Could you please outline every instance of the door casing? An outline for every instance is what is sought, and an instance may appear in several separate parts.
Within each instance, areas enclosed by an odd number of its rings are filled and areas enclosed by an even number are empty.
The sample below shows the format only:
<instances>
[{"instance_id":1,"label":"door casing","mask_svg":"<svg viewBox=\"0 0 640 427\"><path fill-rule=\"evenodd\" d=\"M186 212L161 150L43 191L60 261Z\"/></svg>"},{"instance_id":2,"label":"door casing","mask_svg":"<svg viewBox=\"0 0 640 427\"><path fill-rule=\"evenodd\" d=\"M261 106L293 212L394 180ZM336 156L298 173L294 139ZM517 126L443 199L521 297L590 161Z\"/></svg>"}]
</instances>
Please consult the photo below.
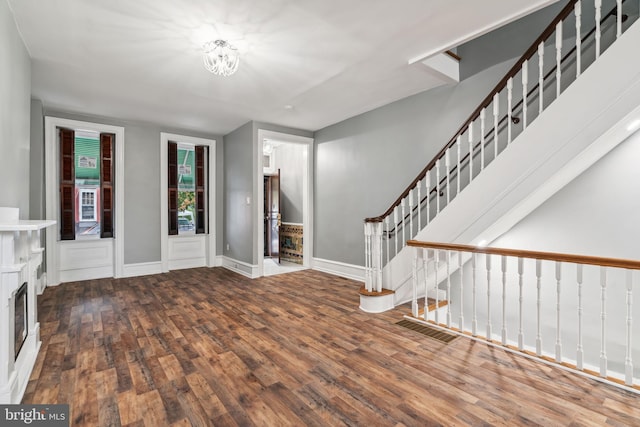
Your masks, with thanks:
<instances>
[{"instance_id":1,"label":"door casing","mask_svg":"<svg viewBox=\"0 0 640 427\"><path fill-rule=\"evenodd\" d=\"M254 237L254 260L257 259L257 270L252 277L264 277L264 194L263 151L265 139L287 143L302 144L306 146L306 155L305 172L303 176L303 266L308 268L312 268L313 258L313 184L314 142L313 138L260 129L258 129L258 137L255 144L254 159L256 158L254 178L254 193L253 198L255 202L253 211Z\"/></svg>"}]
</instances>

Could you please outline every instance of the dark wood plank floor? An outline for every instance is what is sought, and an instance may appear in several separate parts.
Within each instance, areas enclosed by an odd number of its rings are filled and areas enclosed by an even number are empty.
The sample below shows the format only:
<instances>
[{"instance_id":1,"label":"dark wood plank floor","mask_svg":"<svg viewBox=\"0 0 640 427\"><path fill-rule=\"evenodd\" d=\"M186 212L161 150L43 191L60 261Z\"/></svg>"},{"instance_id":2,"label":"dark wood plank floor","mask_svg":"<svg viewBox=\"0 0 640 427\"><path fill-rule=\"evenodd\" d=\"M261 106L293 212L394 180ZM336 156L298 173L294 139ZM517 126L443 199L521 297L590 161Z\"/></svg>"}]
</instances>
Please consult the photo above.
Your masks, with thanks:
<instances>
[{"instance_id":1,"label":"dark wood plank floor","mask_svg":"<svg viewBox=\"0 0 640 427\"><path fill-rule=\"evenodd\" d=\"M610 426L640 425L640 397L463 337L445 344L395 324L408 309L404 307L381 315L369 315L358 310L358 283L319 272L306 271L252 280L218 268L186 270L138 278L71 283L48 289L39 299L42 345L23 403L70 403L72 425L77 426L288 426L368 425L372 426L479 425Z\"/></svg>"}]
</instances>

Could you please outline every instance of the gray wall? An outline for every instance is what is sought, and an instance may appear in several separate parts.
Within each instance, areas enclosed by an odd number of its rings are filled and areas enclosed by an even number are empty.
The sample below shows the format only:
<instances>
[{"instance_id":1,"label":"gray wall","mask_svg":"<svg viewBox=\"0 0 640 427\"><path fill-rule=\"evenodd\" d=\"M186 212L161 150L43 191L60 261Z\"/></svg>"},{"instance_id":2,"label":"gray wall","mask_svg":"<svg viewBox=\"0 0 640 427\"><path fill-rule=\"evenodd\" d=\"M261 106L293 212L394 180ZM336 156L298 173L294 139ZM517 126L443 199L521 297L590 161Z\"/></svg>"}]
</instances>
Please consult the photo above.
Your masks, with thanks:
<instances>
[{"instance_id":1,"label":"gray wall","mask_svg":"<svg viewBox=\"0 0 640 427\"><path fill-rule=\"evenodd\" d=\"M364 266L364 251L363 218L377 216L383 213L432 158L448 141L464 121L501 78L513 62L512 60L492 67L454 86L444 86L409 97L321 130L315 133L316 154L315 158L314 257Z\"/></svg>"},{"instance_id":2,"label":"gray wall","mask_svg":"<svg viewBox=\"0 0 640 427\"><path fill-rule=\"evenodd\" d=\"M305 160L304 156L305 146L298 144L289 143L280 145L275 148L275 168L281 170L281 204L282 222L303 224L303 182L304 164Z\"/></svg>"},{"instance_id":3,"label":"gray wall","mask_svg":"<svg viewBox=\"0 0 640 427\"><path fill-rule=\"evenodd\" d=\"M495 30L461 45L456 50L457 54L462 58L460 64L460 78L463 80L499 62L520 57L536 39L567 3L563 0ZM570 30L566 29L565 37L569 36Z\"/></svg>"},{"instance_id":4,"label":"gray wall","mask_svg":"<svg viewBox=\"0 0 640 427\"><path fill-rule=\"evenodd\" d=\"M253 151L253 123L249 122L224 137L224 215L225 219L223 236L224 244L224 255L239 261L253 264L253 227L252 214L254 200L253 183L254 160ZM247 205L247 198L251 200Z\"/></svg>"},{"instance_id":5,"label":"gray wall","mask_svg":"<svg viewBox=\"0 0 640 427\"><path fill-rule=\"evenodd\" d=\"M125 159L124 183L124 263L129 264L160 261L160 221L161 217L160 202L160 132L167 132L189 136L200 137L216 140L216 196L216 234L221 237L223 226L223 173L222 169L223 147L223 138L219 135L205 134L182 129L168 128L159 125L55 110L44 107L44 115L75 120L93 122L124 127L125 131L124 155ZM222 239L218 237L216 253L222 253Z\"/></svg>"},{"instance_id":6,"label":"gray wall","mask_svg":"<svg viewBox=\"0 0 640 427\"><path fill-rule=\"evenodd\" d=\"M12 14L5 1L0 1L0 161L0 180L3 184L0 194L0 206L7 207L19 207L21 219L29 219L29 179L30 151L31 83L31 66L29 56L16 27Z\"/></svg>"},{"instance_id":7,"label":"gray wall","mask_svg":"<svg viewBox=\"0 0 640 427\"><path fill-rule=\"evenodd\" d=\"M30 190L29 194L30 212L30 219L45 219L45 191L43 174L44 166L44 126L43 105L41 101L37 99L31 99L30 144Z\"/></svg>"}]
</instances>

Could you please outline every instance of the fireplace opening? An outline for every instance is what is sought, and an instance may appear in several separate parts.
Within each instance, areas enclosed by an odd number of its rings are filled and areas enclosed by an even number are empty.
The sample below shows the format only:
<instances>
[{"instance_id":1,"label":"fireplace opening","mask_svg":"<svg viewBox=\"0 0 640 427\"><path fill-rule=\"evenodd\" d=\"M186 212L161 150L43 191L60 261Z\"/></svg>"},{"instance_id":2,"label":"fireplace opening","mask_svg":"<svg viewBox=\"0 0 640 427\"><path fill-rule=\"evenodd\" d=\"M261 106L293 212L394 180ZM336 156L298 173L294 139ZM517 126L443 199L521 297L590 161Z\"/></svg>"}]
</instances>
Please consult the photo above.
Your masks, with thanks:
<instances>
[{"instance_id":1,"label":"fireplace opening","mask_svg":"<svg viewBox=\"0 0 640 427\"><path fill-rule=\"evenodd\" d=\"M28 331L27 320L28 322L27 309L27 281L16 291L14 302L15 300L14 321L14 339L15 359L17 359L19 353L26 339Z\"/></svg>"}]
</instances>

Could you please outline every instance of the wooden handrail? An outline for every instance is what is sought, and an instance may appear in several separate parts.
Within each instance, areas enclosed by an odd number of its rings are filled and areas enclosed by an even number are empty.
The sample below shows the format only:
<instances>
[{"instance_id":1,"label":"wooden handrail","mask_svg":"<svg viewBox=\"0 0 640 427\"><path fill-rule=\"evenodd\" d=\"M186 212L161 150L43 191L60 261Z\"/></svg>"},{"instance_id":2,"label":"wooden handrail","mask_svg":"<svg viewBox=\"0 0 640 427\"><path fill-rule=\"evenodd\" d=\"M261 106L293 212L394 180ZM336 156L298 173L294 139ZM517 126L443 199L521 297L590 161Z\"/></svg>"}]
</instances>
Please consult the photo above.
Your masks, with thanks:
<instances>
[{"instance_id":1,"label":"wooden handrail","mask_svg":"<svg viewBox=\"0 0 640 427\"><path fill-rule=\"evenodd\" d=\"M401 202L409 193L429 170L433 168L437 160L444 155L449 148L456 142L458 136L463 134L471 122L473 122L483 109L492 102L494 95L500 92L506 85L509 79L515 76L521 69L524 62L532 57L537 51L538 45L549 38L554 32L557 24L565 19L572 11L577 0L570 0L567 4L556 17L533 43L489 94L472 113L450 140L434 157L390 207L385 213L376 217L366 218L364 222L382 222Z\"/></svg>"},{"instance_id":2,"label":"wooden handrail","mask_svg":"<svg viewBox=\"0 0 640 427\"><path fill-rule=\"evenodd\" d=\"M409 240L406 245L421 248L447 250L507 256L513 257L526 258L582 264L637 270L640 270L640 261L612 258L571 254L536 251L512 249L489 247L482 247L467 245L444 243L426 242L413 240Z\"/></svg>"},{"instance_id":3,"label":"wooden handrail","mask_svg":"<svg viewBox=\"0 0 640 427\"><path fill-rule=\"evenodd\" d=\"M455 53L450 50L448 50L444 52L444 53L453 59L459 62L460 62L462 58Z\"/></svg>"}]
</instances>

